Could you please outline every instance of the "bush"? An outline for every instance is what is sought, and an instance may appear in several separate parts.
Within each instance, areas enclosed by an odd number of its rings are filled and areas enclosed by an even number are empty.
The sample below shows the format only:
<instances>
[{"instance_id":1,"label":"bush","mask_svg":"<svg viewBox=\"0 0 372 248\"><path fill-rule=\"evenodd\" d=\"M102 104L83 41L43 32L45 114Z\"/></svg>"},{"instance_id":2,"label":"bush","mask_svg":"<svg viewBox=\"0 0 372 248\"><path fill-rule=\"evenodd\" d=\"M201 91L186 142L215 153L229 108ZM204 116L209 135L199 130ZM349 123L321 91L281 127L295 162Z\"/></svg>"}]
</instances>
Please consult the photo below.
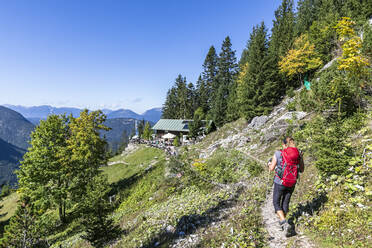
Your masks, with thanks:
<instances>
[{"instance_id":1,"label":"bush","mask_svg":"<svg viewBox=\"0 0 372 248\"><path fill-rule=\"evenodd\" d=\"M296 101L293 101L291 102L286 105L286 109L289 111L296 111Z\"/></svg>"},{"instance_id":2,"label":"bush","mask_svg":"<svg viewBox=\"0 0 372 248\"><path fill-rule=\"evenodd\" d=\"M180 145L180 141L178 136L174 139L173 144L174 146L179 147Z\"/></svg>"},{"instance_id":3,"label":"bush","mask_svg":"<svg viewBox=\"0 0 372 248\"><path fill-rule=\"evenodd\" d=\"M302 143L303 148L310 151L316 159L315 164L318 170L323 177L324 178L334 175L345 175L349 167L349 164L354 155L354 152L351 146L347 137L356 130L360 129L364 123L365 117L363 114L355 114L354 116L346 119L327 119L323 117L317 117L307 124L304 129L295 134L295 139Z\"/></svg>"},{"instance_id":4,"label":"bush","mask_svg":"<svg viewBox=\"0 0 372 248\"><path fill-rule=\"evenodd\" d=\"M264 169L259 163L255 161L251 161L249 164L248 169L248 171L251 177L256 177L260 175L264 170Z\"/></svg>"},{"instance_id":5,"label":"bush","mask_svg":"<svg viewBox=\"0 0 372 248\"><path fill-rule=\"evenodd\" d=\"M342 116L349 116L356 112L359 105L358 90L353 78L347 78L345 74L337 69L337 63L334 63L331 67L317 75L318 78L312 80L312 86L310 91L303 89L300 93L298 101L303 111L312 111L314 110L319 112L334 108L335 112L339 112Z\"/></svg>"}]
</instances>

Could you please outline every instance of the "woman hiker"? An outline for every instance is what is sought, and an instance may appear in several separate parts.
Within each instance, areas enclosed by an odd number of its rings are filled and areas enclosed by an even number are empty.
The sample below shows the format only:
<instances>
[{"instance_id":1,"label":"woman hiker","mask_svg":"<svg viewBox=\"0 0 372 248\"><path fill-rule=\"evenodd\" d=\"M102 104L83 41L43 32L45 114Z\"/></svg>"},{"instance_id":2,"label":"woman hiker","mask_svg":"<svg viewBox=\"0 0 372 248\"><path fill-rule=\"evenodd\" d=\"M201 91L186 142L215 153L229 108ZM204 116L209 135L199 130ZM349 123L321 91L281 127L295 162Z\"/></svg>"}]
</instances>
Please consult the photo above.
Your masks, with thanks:
<instances>
[{"instance_id":1,"label":"woman hiker","mask_svg":"<svg viewBox=\"0 0 372 248\"><path fill-rule=\"evenodd\" d=\"M270 171L275 171L274 183L273 198L273 202L275 211L279 218L279 223L283 231L284 230L287 237L291 235L291 227L286 219L286 215L289 210L289 204L292 193L293 193L298 176L298 172L302 173L304 170L304 164L303 160L302 155L299 151L295 146L294 139L290 137L286 137L281 144L283 149L275 152L271 160L268 164Z\"/></svg>"}]
</instances>

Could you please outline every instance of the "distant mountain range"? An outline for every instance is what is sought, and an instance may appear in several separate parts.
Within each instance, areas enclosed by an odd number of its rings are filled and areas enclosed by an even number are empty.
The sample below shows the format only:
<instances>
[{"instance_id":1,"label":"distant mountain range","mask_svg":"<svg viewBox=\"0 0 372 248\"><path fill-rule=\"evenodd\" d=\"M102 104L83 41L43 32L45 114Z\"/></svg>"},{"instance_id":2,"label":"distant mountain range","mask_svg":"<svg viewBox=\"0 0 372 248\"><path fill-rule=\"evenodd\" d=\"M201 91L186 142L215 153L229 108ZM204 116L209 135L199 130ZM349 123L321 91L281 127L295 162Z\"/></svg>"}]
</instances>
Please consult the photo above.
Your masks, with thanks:
<instances>
[{"instance_id":1,"label":"distant mountain range","mask_svg":"<svg viewBox=\"0 0 372 248\"><path fill-rule=\"evenodd\" d=\"M40 119L46 119L48 115L53 114L62 114L66 113L67 115L71 114L77 118L82 110L78 108L60 107L59 108L50 106L48 105L27 107L23 106L15 105L11 105L5 104L4 106L17 112L21 114L31 122L35 124L39 123ZM127 109L112 110L108 109L102 109L103 113L106 114L108 119L119 118L131 118L135 119L140 120L144 119L156 123L160 119L162 112L162 108L154 108L144 112L143 114L138 114L131 110Z\"/></svg>"},{"instance_id":2,"label":"distant mountain range","mask_svg":"<svg viewBox=\"0 0 372 248\"><path fill-rule=\"evenodd\" d=\"M0 139L1 139L8 143L25 150L27 149L28 145L29 138L31 131L33 131L35 126L31 123L19 113L6 107L0 106Z\"/></svg>"},{"instance_id":3,"label":"distant mountain range","mask_svg":"<svg viewBox=\"0 0 372 248\"><path fill-rule=\"evenodd\" d=\"M15 111L2 106L0 106L0 186L6 183L15 184L16 182L16 177L13 171L19 167L19 162L22 158L28 146L29 146L28 141L29 141L31 132L33 131L35 126L20 114Z\"/></svg>"}]
</instances>

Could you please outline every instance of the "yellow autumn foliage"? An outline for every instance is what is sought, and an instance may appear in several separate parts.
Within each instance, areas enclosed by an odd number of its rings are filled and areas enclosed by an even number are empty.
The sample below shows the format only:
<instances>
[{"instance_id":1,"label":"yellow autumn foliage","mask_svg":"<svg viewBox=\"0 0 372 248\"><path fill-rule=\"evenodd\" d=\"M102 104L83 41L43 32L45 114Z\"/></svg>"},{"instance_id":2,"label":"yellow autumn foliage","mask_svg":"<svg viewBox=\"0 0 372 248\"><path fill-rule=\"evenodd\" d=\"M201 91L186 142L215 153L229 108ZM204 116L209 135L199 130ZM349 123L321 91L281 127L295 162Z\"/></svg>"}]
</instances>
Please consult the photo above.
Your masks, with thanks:
<instances>
[{"instance_id":1,"label":"yellow autumn foliage","mask_svg":"<svg viewBox=\"0 0 372 248\"><path fill-rule=\"evenodd\" d=\"M354 23L351 19L347 17L343 17L338 23L335 27L338 35L339 35L339 40L342 44L342 55L338 61L338 69L350 72L352 76L361 76L367 73L367 66L369 66L369 62L367 58L362 55L361 50L362 46L362 42L361 37L357 36L353 28Z\"/></svg>"},{"instance_id":2,"label":"yellow autumn foliage","mask_svg":"<svg viewBox=\"0 0 372 248\"><path fill-rule=\"evenodd\" d=\"M311 44L308 38L307 34L303 34L294 41L293 49L290 49L287 53L279 62L280 72L287 74L287 76L292 77L299 74L303 74L307 72L315 69L321 66L322 64L320 57L315 50L315 45Z\"/></svg>"}]
</instances>

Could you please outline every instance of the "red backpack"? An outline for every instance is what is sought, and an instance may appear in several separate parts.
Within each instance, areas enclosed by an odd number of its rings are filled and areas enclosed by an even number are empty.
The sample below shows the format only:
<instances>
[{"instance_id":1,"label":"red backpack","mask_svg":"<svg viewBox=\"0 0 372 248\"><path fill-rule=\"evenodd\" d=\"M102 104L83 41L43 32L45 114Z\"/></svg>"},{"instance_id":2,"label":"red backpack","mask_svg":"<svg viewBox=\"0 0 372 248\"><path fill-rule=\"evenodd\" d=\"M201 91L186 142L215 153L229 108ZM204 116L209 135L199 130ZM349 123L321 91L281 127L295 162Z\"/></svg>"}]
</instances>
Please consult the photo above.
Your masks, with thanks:
<instances>
[{"instance_id":1,"label":"red backpack","mask_svg":"<svg viewBox=\"0 0 372 248\"><path fill-rule=\"evenodd\" d=\"M300 159L300 154L297 148L293 147L289 147L281 151L282 160L281 167L282 167L281 171L277 171L276 175L280 178L283 186L287 187L291 187L295 185L297 180L298 174L298 170Z\"/></svg>"}]
</instances>

